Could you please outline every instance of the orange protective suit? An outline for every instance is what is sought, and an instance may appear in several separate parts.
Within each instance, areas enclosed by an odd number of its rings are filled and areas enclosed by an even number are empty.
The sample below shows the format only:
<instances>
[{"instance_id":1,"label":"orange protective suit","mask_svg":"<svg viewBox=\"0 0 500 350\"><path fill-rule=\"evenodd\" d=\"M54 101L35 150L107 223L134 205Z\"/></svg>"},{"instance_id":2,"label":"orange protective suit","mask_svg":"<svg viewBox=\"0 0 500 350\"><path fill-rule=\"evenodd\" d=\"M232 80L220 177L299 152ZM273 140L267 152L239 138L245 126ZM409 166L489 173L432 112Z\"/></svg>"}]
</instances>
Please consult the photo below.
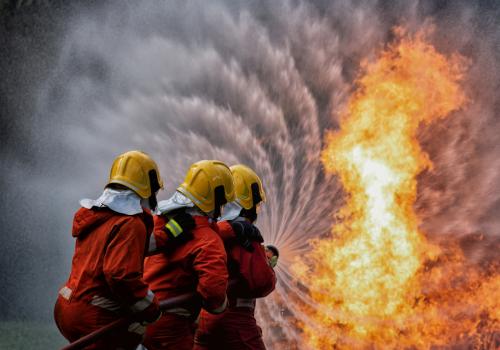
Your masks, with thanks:
<instances>
[{"instance_id":1,"label":"orange protective suit","mask_svg":"<svg viewBox=\"0 0 500 350\"><path fill-rule=\"evenodd\" d=\"M193 346L194 336L194 323L202 307L212 312L222 312L226 307L227 300L226 293L228 278L226 253L222 241L214 229L216 225L210 224L208 216L193 216L197 225L192 232L192 240L168 247L161 253L147 258L145 262L145 279L160 300L168 299L179 295L196 291L200 295L199 299L165 312L158 322L148 326L143 344L150 350L162 349L191 350ZM163 230L167 219L163 216L155 216L155 226L154 233L156 241L160 246L164 246L165 234Z\"/></svg>"},{"instance_id":2,"label":"orange protective suit","mask_svg":"<svg viewBox=\"0 0 500 350\"><path fill-rule=\"evenodd\" d=\"M70 276L64 287L60 290L58 299L55 306L54 315L57 326L66 339L74 341L126 315L140 313L147 318L148 314L152 316L158 313L158 302L143 280L143 263L149 235L153 227L152 215L146 213L131 215L121 215L107 208L80 208L74 216L72 235L77 238ZM135 349L142 339L141 331L136 328L130 331L123 329L109 337L106 337L85 349Z\"/></svg>"},{"instance_id":3,"label":"orange protective suit","mask_svg":"<svg viewBox=\"0 0 500 350\"><path fill-rule=\"evenodd\" d=\"M233 281L228 290L229 305L227 311L219 315L213 315L203 311L201 312L195 338L194 350L235 350L252 349L260 350L265 349L261 329L257 324L254 316L255 298L265 297L275 289L276 277L273 269L269 266L263 245L256 242L252 242L253 252L247 251L232 239L234 235L230 224L226 221L218 222L218 232L224 239L228 257L229 280Z\"/></svg>"}]
</instances>

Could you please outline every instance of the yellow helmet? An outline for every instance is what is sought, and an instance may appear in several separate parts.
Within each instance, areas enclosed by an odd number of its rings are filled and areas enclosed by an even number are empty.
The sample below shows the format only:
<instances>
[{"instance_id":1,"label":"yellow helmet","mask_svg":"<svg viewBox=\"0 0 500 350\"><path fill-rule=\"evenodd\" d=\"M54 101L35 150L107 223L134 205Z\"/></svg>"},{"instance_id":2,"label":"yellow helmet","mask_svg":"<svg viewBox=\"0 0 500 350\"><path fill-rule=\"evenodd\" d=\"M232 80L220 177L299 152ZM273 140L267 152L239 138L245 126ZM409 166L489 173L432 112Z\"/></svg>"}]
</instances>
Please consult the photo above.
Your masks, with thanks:
<instances>
[{"instance_id":1,"label":"yellow helmet","mask_svg":"<svg viewBox=\"0 0 500 350\"><path fill-rule=\"evenodd\" d=\"M241 164L232 166L230 169L233 175L235 188L236 202L245 209L249 210L261 202L265 202L266 198L264 189L260 178L253 170L246 166Z\"/></svg>"},{"instance_id":2,"label":"yellow helmet","mask_svg":"<svg viewBox=\"0 0 500 350\"><path fill-rule=\"evenodd\" d=\"M107 185L114 184L120 184L134 191L142 198L149 198L155 194L160 188L163 188L163 183L156 163L146 153L139 151L130 151L120 155L115 159L111 168L109 179Z\"/></svg>"},{"instance_id":3,"label":"yellow helmet","mask_svg":"<svg viewBox=\"0 0 500 350\"><path fill-rule=\"evenodd\" d=\"M193 203L204 212L207 213L220 210L220 206L235 199L233 179L231 172L228 166L222 162L215 160L202 160L191 165L187 173L184 182L176 189L194 202Z\"/></svg>"}]
</instances>

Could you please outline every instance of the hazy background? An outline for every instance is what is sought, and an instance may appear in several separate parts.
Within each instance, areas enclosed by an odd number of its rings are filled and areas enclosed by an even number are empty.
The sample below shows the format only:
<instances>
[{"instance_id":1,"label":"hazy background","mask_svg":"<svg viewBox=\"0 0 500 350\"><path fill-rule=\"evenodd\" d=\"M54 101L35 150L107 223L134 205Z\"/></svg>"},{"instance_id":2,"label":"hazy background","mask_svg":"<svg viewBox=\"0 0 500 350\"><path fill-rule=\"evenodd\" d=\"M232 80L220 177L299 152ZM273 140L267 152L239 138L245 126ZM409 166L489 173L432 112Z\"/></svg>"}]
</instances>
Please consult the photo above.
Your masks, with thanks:
<instances>
[{"instance_id":1,"label":"hazy background","mask_svg":"<svg viewBox=\"0 0 500 350\"><path fill-rule=\"evenodd\" d=\"M9 331L0 332L0 345L25 336L33 323L47 325L42 334L53 332L52 309L58 289L68 276L74 241L70 234L72 216L81 197L97 198L104 185L112 159L123 151L139 148L156 158L166 184L165 199L180 181L189 164L200 159L218 158L230 164L242 162L254 167L264 180L269 200L259 224L268 242L279 244L284 256L278 269L281 282L273 297L286 301L290 279L286 266L292 258L307 249L307 239L329 232L332 213L343 197L335 178L325 178L318 158L325 130L337 127L336 117L353 88L360 61L374 58L377 51L392 39L391 27L404 23L412 32L431 22L437 26L431 41L444 53L460 52L471 61L465 87L471 100L467 109L422 131L420 138L435 164L435 170L420 175L417 209L424 222L423 229L431 238L460 237L471 261L498 261L500 214L499 98L500 8L496 1L90 1L57 1L0 2L0 137L1 143L0 212L0 320ZM297 343L299 335L288 323L271 299L261 305L261 316L267 344Z\"/></svg>"}]
</instances>

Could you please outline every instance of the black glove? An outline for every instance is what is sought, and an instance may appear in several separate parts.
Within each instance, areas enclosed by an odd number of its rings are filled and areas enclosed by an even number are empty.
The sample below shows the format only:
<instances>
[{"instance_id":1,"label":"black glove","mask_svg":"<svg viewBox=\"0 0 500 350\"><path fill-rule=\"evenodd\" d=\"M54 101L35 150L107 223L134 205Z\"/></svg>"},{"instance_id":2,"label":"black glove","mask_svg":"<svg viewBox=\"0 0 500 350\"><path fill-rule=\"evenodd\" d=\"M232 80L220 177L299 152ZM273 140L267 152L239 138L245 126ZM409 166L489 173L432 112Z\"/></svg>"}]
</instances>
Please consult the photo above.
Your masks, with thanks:
<instances>
[{"instance_id":1,"label":"black glove","mask_svg":"<svg viewBox=\"0 0 500 350\"><path fill-rule=\"evenodd\" d=\"M170 239L174 239L178 241L189 241L192 237L191 231L196 227L195 221L192 216L184 212L173 215L165 225L165 231Z\"/></svg>"},{"instance_id":2,"label":"black glove","mask_svg":"<svg viewBox=\"0 0 500 350\"><path fill-rule=\"evenodd\" d=\"M230 223L238 241L241 246L248 251L253 251L254 249L251 242L257 242L261 243L264 242L263 238L258 228L252 224L242 217L239 217L229 222Z\"/></svg>"}]
</instances>

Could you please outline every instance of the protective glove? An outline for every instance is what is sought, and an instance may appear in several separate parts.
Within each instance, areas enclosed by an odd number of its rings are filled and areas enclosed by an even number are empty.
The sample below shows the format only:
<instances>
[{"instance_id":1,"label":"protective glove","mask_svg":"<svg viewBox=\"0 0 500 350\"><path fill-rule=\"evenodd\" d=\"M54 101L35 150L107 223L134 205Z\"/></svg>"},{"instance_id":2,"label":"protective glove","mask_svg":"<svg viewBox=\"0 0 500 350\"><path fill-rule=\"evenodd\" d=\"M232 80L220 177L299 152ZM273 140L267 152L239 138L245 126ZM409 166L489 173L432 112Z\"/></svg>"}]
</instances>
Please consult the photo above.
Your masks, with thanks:
<instances>
[{"instance_id":1,"label":"protective glove","mask_svg":"<svg viewBox=\"0 0 500 350\"><path fill-rule=\"evenodd\" d=\"M278 262L278 258L277 256L273 256L267 261L269 261L269 265L273 268L275 268Z\"/></svg>"},{"instance_id":2,"label":"protective glove","mask_svg":"<svg viewBox=\"0 0 500 350\"><path fill-rule=\"evenodd\" d=\"M268 245L265 247L266 253L266 255L268 259L269 265L273 268L277 265L279 257L279 252L278 248L272 245Z\"/></svg>"},{"instance_id":3,"label":"protective glove","mask_svg":"<svg viewBox=\"0 0 500 350\"><path fill-rule=\"evenodd\" d=\"M192 216L184 212L182 212L175 215L166 223L164 228L169 238L181 241L189 241L192 237L191 231L196 227L195 221Z\"/></svg>"},{"instance_id":4,"label":"protective glove","mask_svg":"<svg viewBox=\"0 0 500 350\"><path fill-rule=\"evenodd\" d=\"M251 242L257 242L261 243L264 241L262 236L258 228L249 222L245 218L239 217L229 222L236 236L236 238L241 246L248 251L252 252L254 249Z\"/></svg>"}]
</instances>

